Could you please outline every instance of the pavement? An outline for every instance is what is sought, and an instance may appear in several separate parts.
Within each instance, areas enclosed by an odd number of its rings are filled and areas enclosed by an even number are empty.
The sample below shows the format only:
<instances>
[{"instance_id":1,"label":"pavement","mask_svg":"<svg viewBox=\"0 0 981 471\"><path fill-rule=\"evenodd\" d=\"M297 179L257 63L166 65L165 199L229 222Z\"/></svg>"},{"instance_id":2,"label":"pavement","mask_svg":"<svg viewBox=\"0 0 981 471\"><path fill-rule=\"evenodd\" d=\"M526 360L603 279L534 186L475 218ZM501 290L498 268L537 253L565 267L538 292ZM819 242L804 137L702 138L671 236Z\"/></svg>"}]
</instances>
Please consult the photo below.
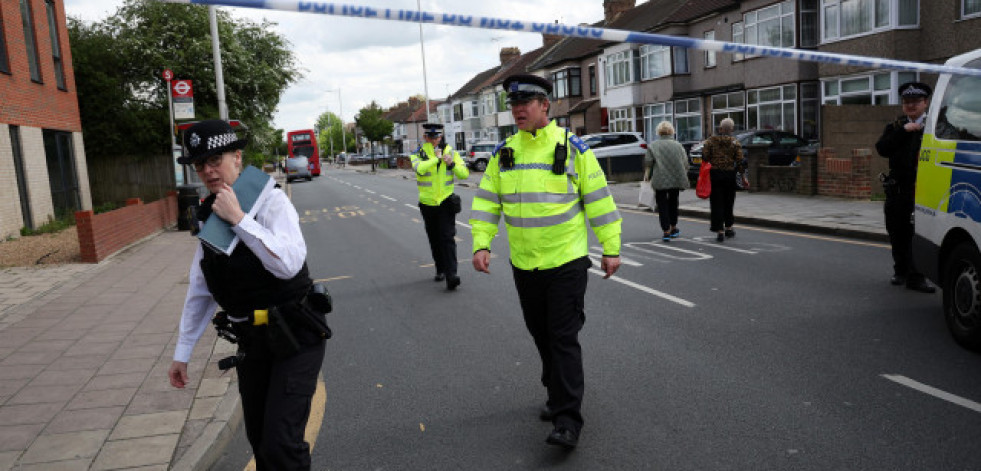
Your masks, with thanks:
<instances>
[{"instance_id":1,"label":"pavement","mask_svg":"<svg viewBox=\"0 0 981 471\"><path fill-rule=\"evenodd\" d=\"M189 368L191 384L183 390L173 389L167 380L196 240L187 233L169 229L147 237L97 264L72 264L49 267L0 269L0 470L206 470L214 463L242 420L235 373L220 373L216 362L235 350L209 328L195 349ZM747 224L886 242L881 202L777 194L739 192L734 206L737 225ZM613 196L622 210L650 211L649 207L638 205L639 182L611 184ZM693 190L681 192L680 211L683 216L708 219L708 201L698 199ZM393 178L413 178L410 170L378 170L377 176ZM476 187L479 181L477 173L461 186ZM362 173L369 169L348 167Z\"/></svg>"}]
</instances>

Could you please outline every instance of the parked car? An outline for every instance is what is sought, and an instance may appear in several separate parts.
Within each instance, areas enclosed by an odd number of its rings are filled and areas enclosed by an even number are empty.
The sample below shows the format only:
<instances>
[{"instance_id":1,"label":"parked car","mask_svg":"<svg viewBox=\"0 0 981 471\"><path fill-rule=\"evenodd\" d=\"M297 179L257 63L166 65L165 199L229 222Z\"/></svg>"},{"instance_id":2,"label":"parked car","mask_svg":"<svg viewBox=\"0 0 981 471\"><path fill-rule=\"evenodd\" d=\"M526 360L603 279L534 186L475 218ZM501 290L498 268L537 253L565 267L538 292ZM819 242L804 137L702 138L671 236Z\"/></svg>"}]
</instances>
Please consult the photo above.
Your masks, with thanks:
<instances>
[{"instance_id":1,"label":"parked car","mask_svg":"<svg viewBox=\"0 0 981 471\"><path fill-rule=\"evenodd\" d=\"M631 156L640 156L642 160L646 154L647 144L640 133L634 132L611 132L607 133L599 133L586 135L581 138L585 143L593 152L597 158Z\"/></svg>"},{"instance_id":2,"label":"parked car","mask_svg":"<svg viewBox=\"0 0 981 471\"><path fill-rule=\"evenodd\" d=\"M484 141L473 144L466 152L461 152L461 156L469 167L476 171L483 172L486 168L487 164L492 156L497 143L492 141Z\"/></svg>"},{"instance_id":3,"label":"parked car","mask_svg":"<svg viewBox=\"0 0 981 471\"><path fill-rule=\"evenodd\" d=\"M810 143L805 139L791 132L776 130L745 130L732 133L742 146L751 144L766 144L768 149L768 165L783 166L796 165L799 149L809 147ZM702 152L704 142L696 144L689 150L689 178L693 180L697 178L702 159Z\"/></svg>"},{"instance_id":4,"label":"parked car","mask_svg":"<svg viewBox=\"0 0 981 471\"><path fill-rule=\"evenodd\" d=\"M304 178L308 181L312 181L312 175L309 168L309 160L305 157L286 158L286 178L288 183L300 178Z\"/></svg>"}]
</instances>

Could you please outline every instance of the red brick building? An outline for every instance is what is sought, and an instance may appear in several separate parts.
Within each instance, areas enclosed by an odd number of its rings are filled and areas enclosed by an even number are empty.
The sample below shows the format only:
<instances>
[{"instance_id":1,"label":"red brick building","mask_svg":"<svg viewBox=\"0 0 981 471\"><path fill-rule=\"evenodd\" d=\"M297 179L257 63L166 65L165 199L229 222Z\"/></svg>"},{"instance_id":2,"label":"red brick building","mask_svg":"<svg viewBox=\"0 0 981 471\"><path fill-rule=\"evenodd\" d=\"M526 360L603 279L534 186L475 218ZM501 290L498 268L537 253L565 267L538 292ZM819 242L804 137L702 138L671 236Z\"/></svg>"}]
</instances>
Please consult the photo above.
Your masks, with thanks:
<instances>
[{"instance_id":1,"label":"red brick building","mask_svg":"<svg viewBox=\"0 0 981 471\"><path fill-rule=\"evenodd\" d=\"M17 235L22 227L37 228L50 220L73 215L75 211L92 208L79 113L64 6L62 0L0 0L0 240Z\"/></svg>"}]
</instances>

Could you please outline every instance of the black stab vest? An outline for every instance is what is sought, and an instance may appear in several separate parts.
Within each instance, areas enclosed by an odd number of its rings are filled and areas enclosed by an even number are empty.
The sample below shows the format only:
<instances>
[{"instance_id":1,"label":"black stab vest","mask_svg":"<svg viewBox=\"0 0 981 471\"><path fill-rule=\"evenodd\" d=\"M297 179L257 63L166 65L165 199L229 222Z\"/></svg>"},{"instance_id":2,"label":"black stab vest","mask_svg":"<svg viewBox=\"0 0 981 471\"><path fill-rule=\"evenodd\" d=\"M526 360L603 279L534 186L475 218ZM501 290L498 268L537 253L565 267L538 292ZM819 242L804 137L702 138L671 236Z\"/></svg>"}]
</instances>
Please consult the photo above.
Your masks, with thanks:
<instances>
[{"instance_id":1,"label":"black stab vest","mask_svg":"<svg viewBox=\"0 0 981 471\"><path fill-rule=\"evenodd\" d=\"M239 243L230 255L226 255L211 248L202 242L203 256L200 265L209 290L214 298L224 310L233 313L266 308L300 301L308 291L312 283L306 261L296 276L288 280L279 279L263 267L258 257L243 243ZM210 216L216 195L212 194L203 201L197 213L199 220L204 221Z\"/></svg>"}]
</instances>

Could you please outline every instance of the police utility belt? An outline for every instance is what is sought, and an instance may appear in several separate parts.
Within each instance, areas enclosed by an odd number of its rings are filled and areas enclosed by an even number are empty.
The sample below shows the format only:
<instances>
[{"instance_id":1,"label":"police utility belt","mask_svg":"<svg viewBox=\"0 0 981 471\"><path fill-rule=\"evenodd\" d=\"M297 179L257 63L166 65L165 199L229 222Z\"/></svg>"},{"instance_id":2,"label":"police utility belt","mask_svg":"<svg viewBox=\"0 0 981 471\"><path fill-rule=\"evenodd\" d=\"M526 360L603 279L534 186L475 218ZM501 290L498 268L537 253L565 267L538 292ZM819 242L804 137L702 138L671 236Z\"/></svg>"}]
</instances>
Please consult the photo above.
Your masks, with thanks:
<instances>
[{"instance_id":1,"label":"police utility belt","mask_svg":"<svg viewBox=\"0 0 981 471\"><path fill-rule=\"evenodd\" d=\"M277 359L288 358L299 352L301 346L294 329L302 329L314 333L322 339L329 339L332 335L324 316L332 311L332 300L324 284L314 283L306 295L298 302L249 311L217 312L212 321L217 331L218 336L234 344L248 344L255 337L266 342L272 355ZM218 367L223 371L238 365L245 357L244 349L239 349L238 354L219 360Z\"/></svg>"}]
</instances>

